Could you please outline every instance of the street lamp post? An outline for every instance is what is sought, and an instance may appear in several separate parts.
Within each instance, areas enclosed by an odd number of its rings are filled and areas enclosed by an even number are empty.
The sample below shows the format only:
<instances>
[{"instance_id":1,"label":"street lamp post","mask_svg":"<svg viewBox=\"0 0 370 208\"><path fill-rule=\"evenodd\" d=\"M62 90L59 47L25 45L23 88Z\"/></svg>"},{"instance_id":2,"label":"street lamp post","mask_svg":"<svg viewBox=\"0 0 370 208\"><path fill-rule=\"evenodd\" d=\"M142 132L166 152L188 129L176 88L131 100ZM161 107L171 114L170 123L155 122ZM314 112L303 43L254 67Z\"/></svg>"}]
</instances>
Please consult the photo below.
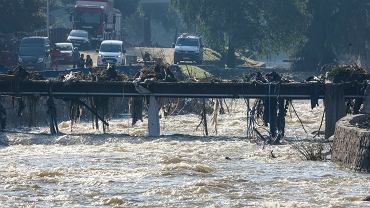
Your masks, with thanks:
<instances>
[{"instance_id":1,"label":"street lamp post","mask_svg":"<svg viewBox=\"0 0 370 208\"><path fill-rule=\"evenodd\" d=\"M46 25L47 23L46 27L47 33L47 37L50 37L50 32L49 28L50 22L50 7L49 9L50 5L48 4L50 4L49 0L45 0L47 1L47 18Z\"/></svg>"}]
</instances>

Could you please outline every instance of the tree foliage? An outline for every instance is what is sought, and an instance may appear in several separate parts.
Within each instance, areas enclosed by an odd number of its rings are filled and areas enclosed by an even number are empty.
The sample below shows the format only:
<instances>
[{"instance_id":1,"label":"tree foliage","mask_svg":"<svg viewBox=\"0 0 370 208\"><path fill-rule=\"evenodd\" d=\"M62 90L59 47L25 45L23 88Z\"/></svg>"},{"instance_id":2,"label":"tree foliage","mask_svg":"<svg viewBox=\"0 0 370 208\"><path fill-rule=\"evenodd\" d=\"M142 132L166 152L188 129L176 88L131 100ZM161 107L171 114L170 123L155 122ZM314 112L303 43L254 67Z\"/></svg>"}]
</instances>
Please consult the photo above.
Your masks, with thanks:
<instances>
[{"instance_id":1,"label":"tree foliage","mask_svg":"<svg viewBox=\"0 0 370 208\"><path fill-rule=\"evenodd\" d=\"M141 0L116 0L114 3L115 8L119 9L121 11L123 18L128 17L136 13L137 12L140 1Z\"/></svg>"},{"instance_id":2,"label":"tree foliage","mask_svg":"<svg viewBox=\"0 0 370 208\"><path fill-rule=\"evenodd\" d=\"M180 11L188 25L194 27L196 31L201 33L207 41L208 45L228 57L228 65L233 65L234 50L239 49L246 49L258 52L264 54L270 54L282 50L286 50L298 44L302 39L302 34L307 26L306 5L306 1L298 0L283 0L279 1L273 0L231 0L172 0L172 5Z\"/></svg>"},{"instance_id":3,"label":"tree foliage","mask_svg":"<svg viewBox=\"0 0 370 208\"><path fill-rule=\"evenodd\" d=\"M146 3L140 5L140 11L143 16L148 15L150 15L152 19L162 24L163 27L167 30L177 27L180 20L177 12L173 10L173 9L169 4L165 3Z\"/></svg>"},{"instance_id":4,"label":"tree foliage","mask_svg":"<svg viewBox=\"0 0 370 208\"><path fill-rule=\"evenodd\" d=\"M172 0L173 6L179 10L187 23L206 38L210 47L222 52L227 48L246 49L265 54L271 53L282 50L294 51L296 57L295 68L301 70L316 70L326 64L348 61L341 57L355 57L359 60L369 59L370 27L370 2L365 0L251 0Z\"/></svg>"},{"instance_id":5,"label":"tree foliage","mask_svg":"<svg viewBox=\"0 0 370 208\"><path fill-rule=\"evenodd\" d=\"M41 0L0 0L0 19L2 23L0 25L0 33L11 33L21 31L25 31L25 32L34 30L39 28L44 24L45 20L45 12L41 9L46 7L45 1Z\"/></svg>"},{"instance_id":6,"label":"tree foliage","mask_svg":"<svg viewBox=\"0 0 370 208\"><path fill-rule=\"evenodd\" d=\"M370 24L369 20L370 2L366 0L309 0L308 7L308 11L310 18L310 22L309 27L305 34L307 38L307 40L304 45L297 54L298 61L295 64L295 68L301 70L316 70L320 68L324 65L340 62L341 57L344 55L354 56L360 59L368 57L368 45L370 37Z\"/></svg>"},{"instance_id":7,"label":"tree foliage","mask_svg":"<svg viewBox=\"0 0 370 208\"><path fill-rule=\"evenodd\" d=\"M63 5L68 4L73 4L77 1L75 0L59 0ZM49 2L51 3L54 3L58 1L55 0L53 1Z\"/></svg>"}]
</instances>

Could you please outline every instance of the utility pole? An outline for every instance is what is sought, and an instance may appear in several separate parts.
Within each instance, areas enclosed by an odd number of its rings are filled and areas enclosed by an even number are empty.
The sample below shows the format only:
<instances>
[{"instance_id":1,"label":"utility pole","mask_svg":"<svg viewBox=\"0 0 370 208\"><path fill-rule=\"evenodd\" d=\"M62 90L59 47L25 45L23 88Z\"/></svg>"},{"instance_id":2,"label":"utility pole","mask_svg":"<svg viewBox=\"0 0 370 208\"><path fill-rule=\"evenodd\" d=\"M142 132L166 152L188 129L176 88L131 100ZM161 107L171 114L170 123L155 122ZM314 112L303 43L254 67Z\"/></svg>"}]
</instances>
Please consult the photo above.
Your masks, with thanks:
<instances>
[{"instance_id":1,"label":"utility pole","mask_svg":"<svg viewBox=\"0 0 370 208\"><path fill-rule=\"evenodd\" d=\"M46 24L47 24L46 28L47 32L47 36L49 39L50 35L50 31L49 29L50 23L50 10L49 6L50 8L50 4L49 0L45 0L47 1L47 19Z\"/></svg>"}]
</instances>

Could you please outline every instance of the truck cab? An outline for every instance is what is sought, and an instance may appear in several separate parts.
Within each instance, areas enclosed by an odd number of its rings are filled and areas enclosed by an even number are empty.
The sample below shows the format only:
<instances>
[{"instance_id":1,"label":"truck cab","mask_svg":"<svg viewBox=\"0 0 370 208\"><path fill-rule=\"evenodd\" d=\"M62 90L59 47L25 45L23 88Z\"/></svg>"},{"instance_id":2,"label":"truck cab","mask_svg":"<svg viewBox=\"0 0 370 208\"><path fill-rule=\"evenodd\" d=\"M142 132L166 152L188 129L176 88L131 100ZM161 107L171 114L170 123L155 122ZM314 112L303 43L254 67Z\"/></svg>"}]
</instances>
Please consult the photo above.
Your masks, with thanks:
<instances>
[{"instance_id":1,"label":"truck cab","mask_svg":"<svg viewBox=\"0 0 370 208\"><path fill-rule=\"evenodd\" d=\"M81 6L83 5L76 5L74 14L73 19L73 26L74 30L82 30L86 31L90 34L91 40L96 41L103 41L105 22L105 11L104 7L89 5Z\"/></svg>"},{"instance_id":2,"label":"truck cab","mask_svg":"<svg viewBox=\"0 0 370 208\"><path fill-rule=\"evenodd\" d=\"M124 55L126 51L123 46L123 42L122 41L112 40L106 40L101 43L97 60L97 65L100 67L107 66L108 64L113 65L119 66L120 65L124 65Z\"/></svg>"},{"instance_id":3,"label":"truck cab","mask_svg":"<svg viewBox=\"0 0 370 208\"><path fill-rule=\"evenodd\" d=\"M73 14L71 16L71 20L73 24L73 30L84 30L88 32L92 43L100 43L104 40L115 39L120 39L120 33L121 23L120 19L122 16L118 10L113 8L114 0L77 0L76 3Z\"/></svg>"}]
</instances>

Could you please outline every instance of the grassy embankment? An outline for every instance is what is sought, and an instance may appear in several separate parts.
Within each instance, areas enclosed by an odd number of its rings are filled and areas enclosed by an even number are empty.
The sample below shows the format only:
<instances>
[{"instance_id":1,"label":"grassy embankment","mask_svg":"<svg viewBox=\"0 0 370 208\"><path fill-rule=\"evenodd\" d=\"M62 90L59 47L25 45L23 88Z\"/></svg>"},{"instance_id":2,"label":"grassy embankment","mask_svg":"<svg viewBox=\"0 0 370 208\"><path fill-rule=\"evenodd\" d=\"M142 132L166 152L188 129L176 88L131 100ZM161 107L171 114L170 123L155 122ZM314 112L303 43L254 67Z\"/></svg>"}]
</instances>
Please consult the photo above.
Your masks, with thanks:
<instances>
[{"instance_id":1,"label":"grassy embankment","mask_svg":"<svg viewBox=\"0 0 370 208\"><path fill-rule=\"evenodd\" d=\"M186 65L180 65L181 68L184 74L191 78L202 79L208 77L214 77L212 76L221 77L227 79L232 79L240 76L248 72L248 69L255 69L257 70L265 67L265 63L248 58L245 54L237 53L236 52L237 64L238 67L234 68L229 68L222 66L221 61L221 54L209 48L205 48L203 56L203 65L199 66L190 64Z\"/></svg>"},{"instance_id":2,"label":"grassy embankment","mask_svg":"<svg viewBox=\"0 0 370 208\"><path fill-rule=\"evenodd\" d=\"M200 79L213 76L212 75L211 73L210 73L198 66L189 64L185 64L187 65L180 65L180 67L184 74L188 76L188 77ZM205 48L204 51L203 55L203 59L204 63L209 64L215 64L220 61L221 55L215 51L211 50L213 49Z\"/></svg>"}]
</instances>

